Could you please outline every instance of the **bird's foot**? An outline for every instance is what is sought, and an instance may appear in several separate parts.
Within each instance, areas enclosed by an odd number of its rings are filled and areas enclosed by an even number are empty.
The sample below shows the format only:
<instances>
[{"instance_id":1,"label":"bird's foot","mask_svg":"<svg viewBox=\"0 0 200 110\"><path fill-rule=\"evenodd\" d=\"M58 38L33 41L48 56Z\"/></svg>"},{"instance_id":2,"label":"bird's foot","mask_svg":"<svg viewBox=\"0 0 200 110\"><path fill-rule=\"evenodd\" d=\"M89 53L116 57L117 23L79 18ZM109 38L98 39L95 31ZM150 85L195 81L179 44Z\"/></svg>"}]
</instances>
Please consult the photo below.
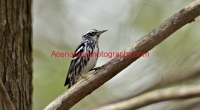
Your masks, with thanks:
<instances>
[{"instance_id":1,"label":"bird's foot","mask_svg":"<svg viewBox=\"0 0 200 110\"><path fill-rule=\"evenodd\" d=\"M80 73L80 75L82 78L83 79L87 80L88 81L90 80L86 77L88 76L82 76Z\"/></svg>"},{"instance_id":2,"label":"bird's foot","mask_svg":"<svg viewBox=\"0 0 200 110\"><path fill-rule=\"evenodd\" d=\"M90 69L90 71L96 70L95 71L99 70L102 71L103 69L103 67L99 66L101 67L98 67Z\"/></svg>"}]
</instances>

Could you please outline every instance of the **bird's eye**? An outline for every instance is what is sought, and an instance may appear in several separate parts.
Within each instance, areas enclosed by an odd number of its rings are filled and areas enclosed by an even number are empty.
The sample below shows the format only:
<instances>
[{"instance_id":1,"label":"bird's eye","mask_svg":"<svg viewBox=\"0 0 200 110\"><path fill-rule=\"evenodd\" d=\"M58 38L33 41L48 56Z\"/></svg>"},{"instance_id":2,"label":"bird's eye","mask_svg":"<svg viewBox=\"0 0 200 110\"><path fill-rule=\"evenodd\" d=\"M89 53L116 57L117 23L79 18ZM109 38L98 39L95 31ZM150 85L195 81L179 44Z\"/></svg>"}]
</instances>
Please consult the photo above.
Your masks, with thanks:
<instances>
[{"instance_id":1,"label":"bird's eye","mask_svg":"<svg viewBox=\"0 0 200 110\"><path fill-rule=\"evenodd\" d=\"M94 32L92 32L88 34L91 36L93 36L97 33Z\"/></svg>"}]
</instances>

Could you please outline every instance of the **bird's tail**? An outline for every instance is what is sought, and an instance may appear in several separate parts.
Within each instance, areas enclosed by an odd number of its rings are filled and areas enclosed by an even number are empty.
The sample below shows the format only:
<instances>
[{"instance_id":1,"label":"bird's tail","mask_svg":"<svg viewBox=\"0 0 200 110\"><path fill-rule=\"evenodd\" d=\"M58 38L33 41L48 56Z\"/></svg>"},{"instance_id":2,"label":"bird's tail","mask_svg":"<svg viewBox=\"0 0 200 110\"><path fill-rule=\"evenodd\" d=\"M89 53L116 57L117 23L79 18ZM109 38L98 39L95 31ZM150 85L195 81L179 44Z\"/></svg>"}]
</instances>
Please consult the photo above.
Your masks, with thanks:
<instances>
[{"instance_id":1,"label":"bird's tail","mask_svg":"<svg viewBox=\"0 0 200 110\"><path fill-rule=\"evenodd\" d=\"M70 85L70 81L69 74L68 72L64 85L65 86L69 84L68 88L69 88L73 85Z\"/></svg>"},{"instance_id":2,"label":"bird's tail","mask_svg":"<svg viewBox=\"0 0 200 110\"><path fill-rule=\"evenodd\" d=\"M69 78L67 77L65 81L64 86L68 85L69 83Z\"/></svg>"},{"instance_id":3,"label":"bird's tail","mask_svg":"<svg viewBox=\"0 0 200 110\"><path fill-rule=\"evenodd\" d=\"M68 73L68 74L66 78L66 82L65 80L64 86L68 85L68 89L76 83L77 83L79 76L73 77L70 75L69 74L71 73Z\"/></svg>"}]
</instances>

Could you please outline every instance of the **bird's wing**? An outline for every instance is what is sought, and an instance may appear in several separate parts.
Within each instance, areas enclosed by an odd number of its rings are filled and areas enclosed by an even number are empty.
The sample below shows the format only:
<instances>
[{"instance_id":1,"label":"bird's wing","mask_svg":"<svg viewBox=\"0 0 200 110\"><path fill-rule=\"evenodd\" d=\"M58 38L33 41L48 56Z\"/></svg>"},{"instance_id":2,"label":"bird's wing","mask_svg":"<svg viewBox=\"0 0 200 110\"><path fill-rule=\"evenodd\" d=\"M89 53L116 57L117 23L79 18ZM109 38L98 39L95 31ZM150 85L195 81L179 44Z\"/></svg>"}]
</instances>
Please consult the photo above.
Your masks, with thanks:
<instances>
[{"instance_id":1,"label":"bird's wing","mask_svg":"<svg viewBox=\"0 0 200 110\"><path fill-rule=\"evenodd\" d=\"M79 77L80 71L81 70L80 65L82 58L80 55L84 52L85 52L85 48L86 46L84 42L82 42L76 49L73 55L70 65L68 72L68 74L66 78L66 80L64 86L68 85L69 84L68 88L69 88L76 83Z\"/></svg>"}]
</instances>

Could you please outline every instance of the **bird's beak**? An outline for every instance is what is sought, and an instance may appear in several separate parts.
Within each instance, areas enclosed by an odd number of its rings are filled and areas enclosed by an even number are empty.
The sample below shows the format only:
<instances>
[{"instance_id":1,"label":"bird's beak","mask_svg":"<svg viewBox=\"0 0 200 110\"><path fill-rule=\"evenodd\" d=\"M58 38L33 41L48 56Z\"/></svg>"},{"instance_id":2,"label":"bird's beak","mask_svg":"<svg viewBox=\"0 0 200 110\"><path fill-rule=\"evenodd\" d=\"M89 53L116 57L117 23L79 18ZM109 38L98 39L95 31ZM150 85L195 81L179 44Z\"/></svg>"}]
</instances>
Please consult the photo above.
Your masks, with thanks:
<instances>
[{"instance_id":1,"label":"bird's beak","mask_svg":"<svg viewBox=\"0 0 200 110\"><path fill-rule=\"evenodd\" d=\"M99 31L99 35L107 31L108 30L102 30L104 31Z\"/></svg>"}]
</instances>

